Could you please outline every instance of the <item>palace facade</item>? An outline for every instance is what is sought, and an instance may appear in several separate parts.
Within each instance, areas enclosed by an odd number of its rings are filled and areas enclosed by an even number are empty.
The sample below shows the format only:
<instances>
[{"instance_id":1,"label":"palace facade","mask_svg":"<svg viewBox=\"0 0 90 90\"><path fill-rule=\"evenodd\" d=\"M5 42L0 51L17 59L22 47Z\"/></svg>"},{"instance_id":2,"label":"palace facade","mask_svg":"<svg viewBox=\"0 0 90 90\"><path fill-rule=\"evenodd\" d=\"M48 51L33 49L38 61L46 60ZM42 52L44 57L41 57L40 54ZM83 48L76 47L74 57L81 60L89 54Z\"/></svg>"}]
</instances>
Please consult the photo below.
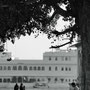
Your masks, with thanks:
<instances>
[{"instance_id":1,"label":"palace facade","mask_svg":"<svg viewBox=\"0 0 90 90\"><path fill-rule=\"evenodd\" d=\"M0 53L0 85L3 86L5 85L8 86L12 84L15 85L15 83L21 83L21 82L25 84L26 86L26 83L29 87L31 84L31 88L35 83L44 83L48 85L50 87L59 86L59 87L63 85L68 86L70 82L76 81L77 77L77 65L78 59L77 54L77 50L71 50L67 52L66 50L58 50L60 51L50 52L45 52L43 55L43 60L20 60L16 59L9 61L10 57L11 57L11 53L7 53L3 52Z\"/></svg>"}]
</instances>

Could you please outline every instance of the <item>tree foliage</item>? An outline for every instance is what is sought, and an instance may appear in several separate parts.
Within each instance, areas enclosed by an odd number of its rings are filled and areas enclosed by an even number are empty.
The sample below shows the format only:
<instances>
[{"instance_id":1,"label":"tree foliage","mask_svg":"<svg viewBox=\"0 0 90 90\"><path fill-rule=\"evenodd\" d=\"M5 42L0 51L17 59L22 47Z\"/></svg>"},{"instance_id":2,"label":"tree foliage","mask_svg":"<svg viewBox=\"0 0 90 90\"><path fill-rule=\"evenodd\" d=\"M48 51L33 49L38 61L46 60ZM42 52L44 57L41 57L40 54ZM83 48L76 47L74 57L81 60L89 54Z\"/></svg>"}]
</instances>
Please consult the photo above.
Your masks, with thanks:
<instances>
[{"instance_id":1,"label":"tree foliage","mask_svg":"<svg viewBox=\"0 0 90 90\"><path fill-rule=\"evenodd\" d=\"M25 36L26 34L31 35L29 34L34 33L38 31L38 33L40 33L42 32L47 34L48 36L48 38L54 37L54 36L58 37L65 34L69 35L70 42L68 43L71 43L76 34L80 35L79 20L79 16L80 8L82 7L83 3L84 0L0 0L0 37L2 42L6 42L6 40L11 40L13 44L14 43L15 37L20 38L21 35L23 35ZM56 24L57 20L62 16L64 21L69 21L70 23L70 25L63 30L62 31L58 31L54 28ZM60 6L65 6L65 9Z\"/></svg>"}]
</instances>

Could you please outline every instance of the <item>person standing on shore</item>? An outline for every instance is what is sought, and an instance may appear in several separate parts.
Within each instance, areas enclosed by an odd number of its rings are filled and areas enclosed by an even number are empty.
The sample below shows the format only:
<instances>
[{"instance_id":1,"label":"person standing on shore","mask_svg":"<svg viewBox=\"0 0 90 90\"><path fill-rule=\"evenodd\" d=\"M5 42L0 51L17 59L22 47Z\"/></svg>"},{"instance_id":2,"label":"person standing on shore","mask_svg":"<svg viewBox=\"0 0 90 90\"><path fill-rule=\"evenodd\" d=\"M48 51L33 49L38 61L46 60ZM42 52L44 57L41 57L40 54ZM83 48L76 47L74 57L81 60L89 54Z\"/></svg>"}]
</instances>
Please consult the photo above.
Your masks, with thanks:
<instances>
[{"instance_id":1,"label":"person standing on shore","mask_svg":"<svg viewBox=\"0 0 90 90\"><path fill-rule=\"evenodd\" d=\"M14 90L18 90L19 88L18 84L16 83L14 87Z\"/></svg>"},{"instance_id":2,"label":"person standing on shore","mask_svg":"<svg viewBox=\"0 0 90 90\"><path fill-rule=\"evenodd\" d=\"M23 90L23 83L21 83L20 86L20 90Z\"/></svg>"}]
</instances>

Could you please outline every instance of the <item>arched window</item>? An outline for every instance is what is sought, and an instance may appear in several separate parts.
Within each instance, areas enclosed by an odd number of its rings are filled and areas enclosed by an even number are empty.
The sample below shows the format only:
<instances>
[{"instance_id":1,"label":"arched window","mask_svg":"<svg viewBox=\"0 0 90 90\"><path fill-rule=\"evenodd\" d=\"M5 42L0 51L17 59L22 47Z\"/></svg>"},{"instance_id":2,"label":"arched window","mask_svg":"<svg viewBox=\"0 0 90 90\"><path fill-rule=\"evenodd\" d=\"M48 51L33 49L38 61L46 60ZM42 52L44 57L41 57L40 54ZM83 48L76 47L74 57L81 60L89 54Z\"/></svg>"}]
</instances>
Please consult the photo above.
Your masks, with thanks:
<instances>
[{"instance_id":1,"label":"arched window","mask_svg":"<svg viewBox=\"0 0 90 90\"><path fill-rule=\"evenodd\" d=\"M36 82L36 79L34 78L32 78L28 81L31 83Z\"/></svg>"},{"instance_id":2,"label":"arched window","mask_svg":"<svg viewBox=\"0 0 90 90\"><path fill-rule=\"evenodd\" d=\"M36 70L36 66L35 65L34 70Z\"/></svg>"},{"instance_id":3,"label":"arched window","mask_svg":"<svg viewBox=\"0 0 90 90\"><path fill-rule=\"evenodd\" d=\"M69 78L69 83L71 81Z\"/></svg>"},{"instance_id":4,"label":"arched window","mask_svg":"<svg viewBox=\"0 0 90 90\"><path fill-rule=\"evenodd\" d=\"M2 78L0 78L0 82L2 82Z\"/></svg>"},{"instance_id":5,"label":"arched window","mask_svg":"<svg viewBox=\"0 0 90 90\"><path fill-rule=\"evenodd\" d=\"M55 71L57 71L57 67L55 67Z\"/></svg>"},{"instance_id":6,"label":"arched window","mask_svg":"<svg viewBox=\"0 0 90 90\"><path fill-rule=\"evenodd\" d=\"M31 67L30 65L29 70L32 70L32 66Z\"/></svg>"},{"instance_id":7,"label":"arched window","mask_svg":"<svg viewBox=\"0 0 90 90\"><path fill-rule=\"evenodd\" d=\"M4 70L6 70L6 66L4 66Z\"/></svg>"},{"instance_id":8,"label":"arched window","mask_svg":"<svg viewBox=\"0 0 90 90\"><path fill-rule=\"evenodd\" d=\"M40 82L40 79L38 77L37 81Z\"/></svg>"},{"instance_id":9,"label":"arched window","mask_svg":"<svg viewBox=\"0 0 90 90\"><path fill-rule=\"evenodd\" d=\"M20 76L19 78L18 76L18 82L20 82L20 84L23 80L24 79Z\"/></svg>"},{"instance_id":10,"label":"arched window","mask_svg":"<svg viewBox=\"0 0 90 90\"><path fill-rule=\"evenodd\" d=\"M38 70L40 70L40 66L39 65Z\"/></svg>"},{"instance_id":11,"label":"arched window","mask_svg":"<svg viewBox=\"0 0 90 90\"><path fill-rule=\"evenodd\" d=\"M56 62L58 59L56 56L55 58Z\"/></svg>"},{"instance_id":12,"label":"arched window","mask_svg":"<svg viewBox=\"0 0 90 90\"><path fill-rule=\"evenodd\" d=\"M16 83L17 82L17 78L18 77L14 76L12 78L12 83Z\"/></svg>"},{"instance_id":13,"label":"arched window","mask_svg":"<svg viewBox=\"0 0 90 90\"><path fill-rule=\"evenodd\" d=\"M51 80L51 78L48 78L48 82L52 81Z\"/></svg>"},{"instance_id":14,"label":"arched window","mask_svg":"<svg viewBox=\"0 0 90 90\"><path fill-rule=\"evenodd\" d=\"M2 70L2 66L0 66L0 70Z\"/></svg>"},{"instance_id":15,"label":"arched window","mask_svg":"<svg viewBox=\"0 0 90 90\"><path fill-rule=\"evenodd\" d=\"M62 71L65 69L62 67L61 70Z\"/></svg>"},{"instance_id":16,"label":"arched window","mask_svg":"<svg viewBox=\"0 0 90 90\"><path fill-rule=\"evenodd\" d=\"M49 67L49 71L51 71L51 67Z\"/></svg>"},{"instance_id":17,"label":"arched window","mask_svg":"<svg viewBox=\"0 0 90 90\"><path fill-rule=\"evenodd\" d=\"M68 70L66 66L65 70L67 71Z\"/></svg>"},{"instance_id":18,"label":"arched window","mask_svg":"<svg viewBox=\"0 0 90 90\"><path fill-rule=\"evenodd\" d=\"M51 60L51 57L49 57L49 60Z\"/></svg>"},{"instance_id":19,"label":"arched window","mask_svg":"<svg viewBox=\"0 0 90 90\"><path fill-rule=\"evenodd\" d=\"M71 68L69 68L69 71L71 71Z\"/></svg>"},{"instance_id":20,"label":"arched window","mask_svg":"<svg viewBox=\"0 0 90 90\"><path fill-rule=\"evenodd\" d=\"M28 70L28 68L29 67L25 66L24 65L23 70Z\"/></svg>"},{"instance_id":21,"label":"arched window","mask_svg":"<svg viewBox=\"0 0 90 90\"><path fill-rule=\"evenodd\" d=\"M10 78L9 79L8 77L7 82L10 82Z\"/></svg>"},{"instance_id":22,"label":"arched window","mask_svg":"<svg viewBox=\"0 0 90 90\"><path fill-rule=\"evenodd\" d=\"M17 70L17 66L13 66L13 70Z\"/></svg>"},{"instance_id":23,"label":"arched window","mask_svg":"<svg viewBox=\"0 0 90 90\"><path fill-rule=\"evenodd\" d=\"M18 70L22 70L22 66L18 66Z\"/></svg>"},{"instance_id":24,"label":"arched window","mask_svg":"<svg viewBox=\"0 0 90 90\"><path fill-rule=\"evenodd\" d=\"M3 82L5 82L6 84L7 81L5 77L3 80Z\"/></svg>"},{"instance_id":25,"label":"arched window","mask_svg":"<svg viewBox=\"0 0 90 90\"><path fill-rule=\"evenodd\" d=\"M8 70L11 70L11 68L12 67L8 66Z\"/></svg>"},{"instance_id":26,"label":"arched window","mask_svg":"<svg viewBox=\"0 0 90 90\"><path fill-rule=\"evenodd\" d=\"M46 67L42 66L42 70L45 70L45 68Z\"/></svg>"},{"instance_id":27,"label":"arched window","mask_svg":"<svg viewBox=\"0 0 90 90\"><path fill-rule=\"evenodd\" d=\"M59 79L55 78L55 82L57 82L57 80Z\"/></svg>"},{"instance_id":28,"label":"arched window","mask_svg":"<svg viewBox=\"0 0 90 90\"><path fill-rule=\"evenodd\" d=\"M66 62L68 59L68 57L65 57Z\"/></svg>"},{"instance_id":29,"label":"arched window","mask_svg":"<svg viewBox=\"0 0 90 90\"><path fill-rule=\"evenodd\" d=\"M67 79L64 80L67 82Z\"/></svg>"},{"instance_id":30,"label":"arched window","mask_svg":"<svg viewBox=\"0 0 90 90\"><path fill-rule=\"evenodd\" d=\"M23 77L23 82L26 82L24 83L28 82L28 77L26 76Z\"/></svg>"},{"instance_id":31,"label":"arched window","mask_svg":"<svg viewBox=\"0 0 90 90\"><path fill-rule=\"evenodd\" d=\"M62 84L64 80L62 77L61 80Z\"/></svg>"}]
</instances>

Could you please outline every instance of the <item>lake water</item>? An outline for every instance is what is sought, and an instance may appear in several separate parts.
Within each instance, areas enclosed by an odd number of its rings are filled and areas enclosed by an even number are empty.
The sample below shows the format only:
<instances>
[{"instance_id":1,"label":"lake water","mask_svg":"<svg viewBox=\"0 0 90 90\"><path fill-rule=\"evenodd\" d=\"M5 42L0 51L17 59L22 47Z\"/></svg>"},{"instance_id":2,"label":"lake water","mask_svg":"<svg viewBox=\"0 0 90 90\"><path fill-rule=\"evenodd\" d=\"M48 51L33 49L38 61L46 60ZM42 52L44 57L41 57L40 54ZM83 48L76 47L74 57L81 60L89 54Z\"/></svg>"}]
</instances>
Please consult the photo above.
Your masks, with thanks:
<instances>
[{"instance_id":1,"label":"lake water","mask_svg":"<svg viewBox=\"0 0 90 90\"><path fill-rule=\"evenodd\" d=\"M65 85L61 84L63 85L59 85L57 84L58 85L52 84L51 84L47 87L41 87L35 88L31 87L34 85L27 83L22 84L25 85L25 90L69 90L69 86L68 86L64 84ZM6 83L2 84L4 83L0 84L0 90L14 90L14 87L16 83L8 83L4 84ZM20 83L18 83L18 86L20 86Z\"/></svg>"},{"instance_id":2,"label":"lake water","mask_svg":"<svg viewBox=\"0 0 90 90\"><path fill-rule=\"evenodd\" d=\"M64 87L66 88L63 87L59 87L57 88L25 88L25 90L69 90L69 88ZM0 90L14 90L14 88L0 88Z\"/></svg>"}]
</instances>

